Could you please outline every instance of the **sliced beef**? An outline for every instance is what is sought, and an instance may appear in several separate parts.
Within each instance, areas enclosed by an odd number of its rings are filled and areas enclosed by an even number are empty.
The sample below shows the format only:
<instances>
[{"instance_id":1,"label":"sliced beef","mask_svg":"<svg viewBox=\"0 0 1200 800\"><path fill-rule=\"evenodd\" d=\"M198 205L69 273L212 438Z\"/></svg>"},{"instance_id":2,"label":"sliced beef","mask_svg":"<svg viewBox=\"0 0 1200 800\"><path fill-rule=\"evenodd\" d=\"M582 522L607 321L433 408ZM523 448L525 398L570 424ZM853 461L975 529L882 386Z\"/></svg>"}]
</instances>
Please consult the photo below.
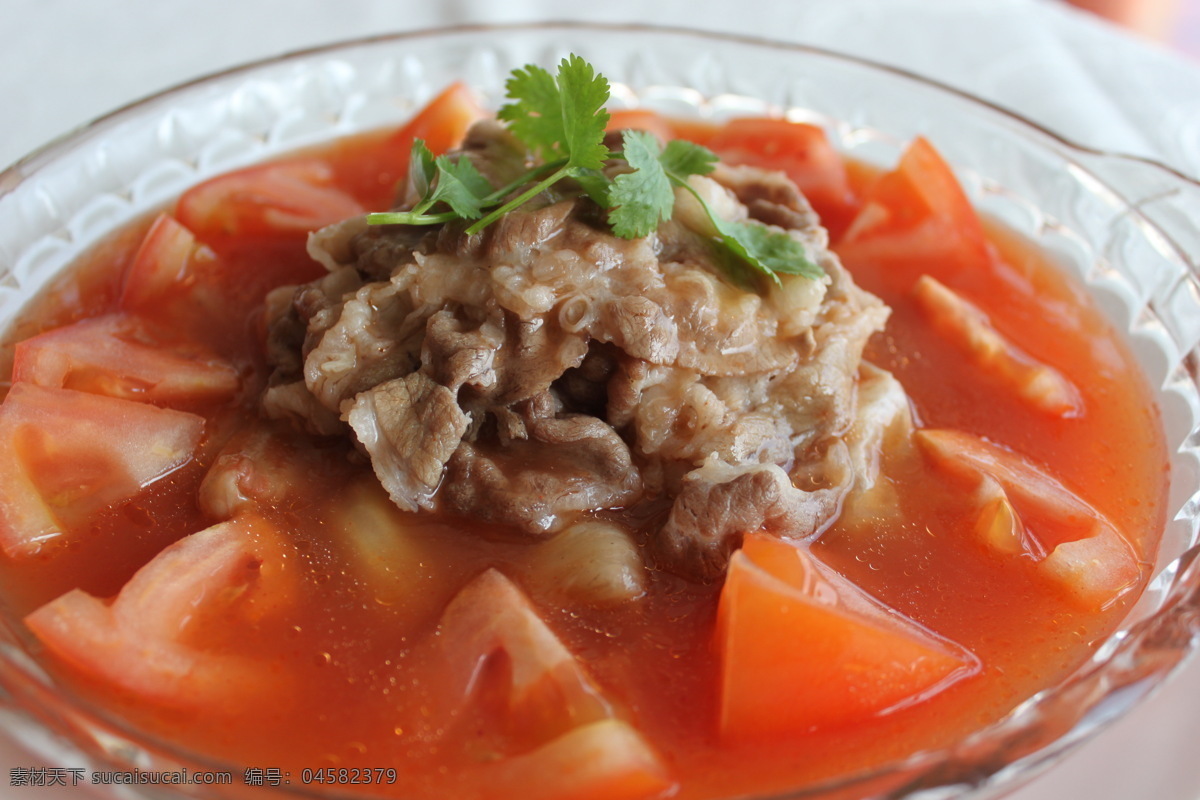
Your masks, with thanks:
<instances>
[{"instance_id":1,"label":"sliced beef","mask_svg":"<svg viewBox=\"0 0 1200 800\"><path fill-rule=\"evenodd\" d=\"M337 413L358 394L384 382L409 374L418 366L423 333L429 309L414 307L408 294L390 283L367 283L337 306L322 313L320 323L329 322L321 331L310 321L310 338L316 341L305 356L304 377L310 390L326 408Z\"/></svg>"},{"instance_id":2,"label":"sliced beef","mask_svg":"<svg viewBox=\"0 0 1200 800\"><path fill-rule=\"evenodd\" d=\"M557 246L556 240L564 236L567 228L580 205L579 201L569 200L551 204L535 210L506 215L497 221L488 232L485 255L491 262L502 264L524 263L540 252L563 249Z\"/></svg>"},{"instance_id":3,"label":"sliced beef","mask_svg":"<svg viewBox=\"0 0 1200 800\"><path fill-rule=\"evenodd\" d=\"M527 321L508 315L505 340L496 355L498 377L495 386L483 395L489 406L510 406L530 399L544 392L569 369L580 366L587 352L587 341L583 336L563 332L552 319Z\"/></svg>"},{"instance_id":4,"label":"sliced beef","mask_svg":"<svg viewBox=\"0 0 1200 800\"><path fill-rule=\"evenodd\" d=\"M749 217L780 228L800 232L814 242L816 250L825 249L828 238L817 215L807 200L791 180L783 172L772 172L745 166L722 166L717 169L715 180L727 187L746 208Z\"/></svg>"},{"instance_id":5,"label":"sliced beef","mask_svg":"<svg viewBox=\"0 0 1200 800\"><path fill-rule=\"evenodd\" d=\"M288 383L277 383L267 388L262 396L261 405L266 417L277 420L290 421L297 427L315 435L326 436L345 435L346 425L338 414L323 406L309 390L303 380L296 380Z\"/></svg>"},{"instance_id":6,"label":"sliced beef","mask_svg":"<svg viewBox=\"0 0 1200 800\"><path fill-rule=\"evenodd\" d=\"M460 222L429 228L341 223L312 236L309 250L331 274L271 303L269 356L277 371L262 401L266 412L322 433L350 430L395 504L409 510L436 508L485 520L514 535L539 536L576 523L592 512L629 510L630 518L666 520L647 542L663 567L700 580L717 576L742 533L763 529L796 539L816 536L831 523L849 489L876 469L873 404L856 401L864 343L887 320L888 308L857 286L827 247L827 236L804 198L786 176L749 167L719 168L709 176L692 176L690 184L717 214L731 221L755 220L796 239L826 272L821 280L791 275L755 288L729 278L713 240L713 223L688 191L677 190L675 218L649 236L626 241L609 232L602 209L578 193L545 194L474 235ZM472 128L462 151L497 186L526 168L526 155L502 126L488 121Z\"/></svg>"},{"instance_id":7,"label":"sliced beef","mask_svg":"<svg viewBox=\"0 0 1200 800\"><path fill-rule=\"evenodd\" d=\"M444 466L458 448L470 421L457 404L452 392L419 373L411 373L359 393L351 403L346 418L358 441L370 457L376 474L394 503L403 510L412 511L430 507L441 480Z\"/></svg>"},{"instance_id":8,"label":"sliced beef","mask_svg":"<svg viewBox=\"0 0 1200 800\"><path fill-rule=\"evenodd\" d=\"M628 506L639 498L641 490L640 476L627 445L608 424L597 418L579 414L568 414L547 418L525 420L525 437L513 440L503 447L463 444L451 458L442 495L444 504L458 514L470 515L491 522L515 526L531 534L552 533L584 511Z\"/></svg>"},{"instance_id":9,"label":"sliced beef","mask_svg":"<svg viewBox=\"0 0 1200 800\"><path fill-rule=\"evenodd\" d=\"M729 465L714 458L685 476L668 518L657 539L660 555L672 569L703 580L714 580L723 574L730 554L738 547L744 533L767 530L783 537L800 540L814 538L833 521L842 497L849 488L848 473L842 471L836 484L808 490L797 488L792 477L779 466L772 464Z\"/></svg>"},{"instance_id":10,"label":"sliced beef","mask_svg":"<svg viewBox=\"0 0 1200 800\"><path fill-rule=\"evenodd\" d=\"M361 248L356 245L361 239L372 240L365 217L354 217L326 227L309 235L307 242L307 251L310 257L319 263L332 273L347 265L362 267L368 266L372 260L363 258ZM387 271L388 275L399 260L389 253ZM394 238L389 240L389 246L395 248L401 243Z\"/></svg>"},{"instance_id":11,"label":"sliced beef","mask_svg":"<svg viewBox=\"0 0 1200 800\"><path fill-rule=\"evenodd\" d=\"M679 332L676 322L663 307L647 296L632 294L614 298L603 304L592 333L598 340L610 343L632 356L653 364L674 364L680 352Z\"/></svg>"},{"instance_id":12,"label":"sliced beef","mask_svg":"<svg viewBox=\"0 0 1200 800\"><path fill-rule=\"evenodd\" d=\"M455 392L464 385L469 385L480 391L490 391L498 384L494 360L504 341L504 332L501 322L495 319L487 319L477 325L458 317L448 309L434 313L428 320L422 345L421 361L432 380Z\"/></svg>"}]
</instances>

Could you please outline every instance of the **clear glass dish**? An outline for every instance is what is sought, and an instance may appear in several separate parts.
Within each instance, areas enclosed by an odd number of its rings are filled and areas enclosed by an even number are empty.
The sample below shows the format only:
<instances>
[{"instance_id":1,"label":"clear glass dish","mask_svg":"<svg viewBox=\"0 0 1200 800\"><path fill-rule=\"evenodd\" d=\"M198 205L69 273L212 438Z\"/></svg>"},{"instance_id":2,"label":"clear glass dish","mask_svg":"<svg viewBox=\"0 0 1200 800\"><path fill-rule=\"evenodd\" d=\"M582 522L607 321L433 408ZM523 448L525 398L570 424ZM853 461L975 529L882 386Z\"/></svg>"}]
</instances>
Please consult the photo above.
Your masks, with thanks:
<instances>
[{"instance_id":1,"label":"clear glass dish","mask_svg":"<svg viewBox=\"0 0 1200 800\"><path fill-rule=\"evenodd\" d=\"M1080 148L1003 110L897 70L810 48L675 29L550 23L508 27L469 27L374 38L290 55L194 82L121 109L34 153L0 174L0 323L5 323L63 268L112 230L168 202L186 188L214 174L341 136L400 122L452 81L462 79L498 106L508 71L531 61L548 65L573 51L595 64L614 84L614 104L710 118L767 111L821 124L843 150L859 159L889 165L912 136L926 134L955 166L978 207L1036 242L1089 287L1111 320L1123 331L1157 393L1172 458L1169 514L1150 586L1116 633L1068 680L1025 701L1005 719L946 750L925 753L826 785L796 791L787 798L992 798L1022 782L1132 706L1164 681L1200 639L1200 272L1200 184L1153 162ZM0 722L54 764L110 770L232 770L233 786L188 787L187 797L333 796L295 788L246 787L240 769L212 763L128 729L122 721L56 687L25 649L21 632L6 621L0 627ZM182 795L166 787L125 787L123 797L174 798Z\"/></svg>"}]
</instances>

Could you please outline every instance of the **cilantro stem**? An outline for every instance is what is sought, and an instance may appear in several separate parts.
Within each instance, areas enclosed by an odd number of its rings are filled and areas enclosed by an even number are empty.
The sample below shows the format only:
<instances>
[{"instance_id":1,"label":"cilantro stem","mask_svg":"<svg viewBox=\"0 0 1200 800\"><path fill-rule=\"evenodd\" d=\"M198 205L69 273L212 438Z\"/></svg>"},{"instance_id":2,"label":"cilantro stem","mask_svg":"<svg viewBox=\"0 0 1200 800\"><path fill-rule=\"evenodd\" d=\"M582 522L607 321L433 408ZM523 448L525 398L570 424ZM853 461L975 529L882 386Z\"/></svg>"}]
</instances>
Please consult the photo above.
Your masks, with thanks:
<instances>
[{"instance_id":1,"label":"cilantro stem","mask_svg":"<svg viewBox=\"0 0 1200 800\"><path fill-rule=\"evenodd\" d=\"M668 178L677 186L684 189L693 196L703 209L715 229L719 231L720 227L715 213L712 209L690 182L677 176L672 173L668 172Z\"/></svg>"},{"instance_id":2,"label":"cilantro stem","mask_svg":"<svg viewBox=\"0 0 1200 800\"><path fill-rule=\"evenodd\" d=\"M434 214L427 214L414 211L407 211L403 212L375 212L367 214L367 223L371 225L390 225L394 224L415 225L435 225L449 222L462 218L457 212L447 211Z\"/></svg>"},{"instance_id":3,"label":"cilantro stem","mask_svg":"<svg viewBox=\"0 0 1200 800\"><path fill-rule=\"evenodd\" d=\"M569 161L564 158L536 166L524 173L519 177L508 184L494 191L483 200L484 205L490 207L502 202L506 197L519 188L535 180L539 180L543 176L554 172L566 166Z\"/></svg>"},{"instance_id":4,"label":"cilantro stem","mask_svg":"<svg viewBox=\"0 0 1200 800\"><path fill-rule=\"evenodd\" d=\"M542 180L505 204L494 209L488 214L475 222L466 229L467 234L473 234L478 232L495 221L509 211L522 205L547 188L570 174L570 170L565 162L561 167L548 177Z\"/></svg>"},{"instance_id":5,"label":"cilantro stem","mask_svg":"<svg viewBox=\"0 0 1200 800\"><path fill-rule=\"evenodd\" d=\"M407 211L376 212L367 214L367 224L374 225L403 224L421 226L442 224L463 218L461 213L451 210L438 213L426 213L435 201L430 198L426 198ZM517 189L552 172L563 172L567 164L567 159L562 159L532 168L513 181L480 199L480 206L485 209L493 208L502 202ZM526 199L542 189L536 189L521 196ZM563 175L555 175L549 182L557 181ZM515 207L519 203L515 201L505 208ZM486 224L482 221L476 225L481 228ZM547 181L539 185L544 188ZM495 215L487 221L494 221Z\"/></svg>"}]
</instances>

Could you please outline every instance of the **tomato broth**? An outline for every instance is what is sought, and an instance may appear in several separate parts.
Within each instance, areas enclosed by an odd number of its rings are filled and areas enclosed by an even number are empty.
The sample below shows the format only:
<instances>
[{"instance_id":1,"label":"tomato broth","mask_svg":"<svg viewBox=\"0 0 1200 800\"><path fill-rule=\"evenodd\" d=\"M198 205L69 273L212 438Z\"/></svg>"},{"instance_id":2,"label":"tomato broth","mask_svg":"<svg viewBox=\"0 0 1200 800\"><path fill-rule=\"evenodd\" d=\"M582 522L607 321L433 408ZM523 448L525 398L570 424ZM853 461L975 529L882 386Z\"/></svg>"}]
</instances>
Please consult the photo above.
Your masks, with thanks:
<instances>
[{"instance_id":1,"label":"tomato broth","mask_svg":"<svg viewBox=\"0 0 1200 800\"><path fill-rule=\"evenodd\" d=\"M546 580L536 541L505 535L479 521L395 509L354 447L260 418L257 399L266 384L261 303L268 287L311 280L322 272L304 253L305 225L278 227L258 211L230 208L220 224L186 195L173 214L209 251L188 257L220 264L205 322L193 325L174 301L146 302L136 312L156 333L142 338L186 350L193 363L230 365L237 389L150 403L203 419L204 431L187 458L133 495L104 504L76 521L70 539L0 557L0 602L11 621L23 620L69 592L101 600L86 612L117 617L110 640L66 653L43 640L69 613L25 632L28 647L74 694L126 721L131 730L237 767L280 768L294 787L318 781L320 767L394 769L396 780L331 788L411 798L540 797L709 798L773 792L825 781L960 740L1067 675L1112 631L1143 585L1164 517L1166 456L1153 396L1121 339L1082 290L1031 244L994 225L980 225L955 189L932 199L941 173L921 173L910 183L921 189L905 198L901 179L915 159L878 174L844 167L806 127L797 141L791 123L751 121L717 130L644 115L616 121L701 140L730 160L789 170L833 229L833 246L858 282L893 309L885 330L871 339L865 359L895 375L909 395L918 431L956 431L883 453L880 482L890 502L848 504L839 519L810 546L813 557L887 607L965 655L955 676L862 715L803 724L764 737L723 734L729 694L765 678L735 673L722 632L739 623L724 581L696 582L651 567L642 598L605 608L572 605ZM166 546L217 524L196 500L229 442L267 435L281 451L246 529L262 549L249 566L260 587L154 623L186 643L155 649L148 623L122 619L123 587ZM1026 498L1012 476L1048 475L1069 509L1094 508L1133 550L1133 577L1098 599L1048 577L1036 548L1002 553L980 541L980 486L1001 485L1030 527L1061 512ZM516 708L505 693L524 663L511 652L470 665L467 681L444 658L455 632L444 616L463 588L494 568L518 589L594 686L574 701L566 688ZM7 343L129 309L131 265L147 260L146 231L165 230L149 220L99 248L15 321ZM447 148L462 134L462 110L440 118L436 106L404 130L355 138L295 158L329 171L314 184L336 192L344 208L384 209L405 168L408 143L441 131ZM1048 413L1014 389L1004 372L941 324L913 287L923 275L967 298L1019 356L1016 365L1048 365L1077 390L1066 412ZM598 758L565 719L592 701L605 705L658 755L656 767L606 784L576 775L565 789L547 775L572 774L575 762ZM943 207L894 228L863 228L864 208L938 201ZM973 464L1020 458L982 482L942 465L963 441ZM780 705L813 703L829 686L780 687ZM145 664L198 653L207 655L169 679ZM53 466L23 455L21 473L40 486ZM344 215L317 202L311 218L322 224ZM651 536L646 517L626 518L642 537ZM194 384L211 387L225 374L209 370ZM162 586L149 585L144 597L171 596ZM108 412L85 404L82 416Z\"/></svg>"}]
</instances>

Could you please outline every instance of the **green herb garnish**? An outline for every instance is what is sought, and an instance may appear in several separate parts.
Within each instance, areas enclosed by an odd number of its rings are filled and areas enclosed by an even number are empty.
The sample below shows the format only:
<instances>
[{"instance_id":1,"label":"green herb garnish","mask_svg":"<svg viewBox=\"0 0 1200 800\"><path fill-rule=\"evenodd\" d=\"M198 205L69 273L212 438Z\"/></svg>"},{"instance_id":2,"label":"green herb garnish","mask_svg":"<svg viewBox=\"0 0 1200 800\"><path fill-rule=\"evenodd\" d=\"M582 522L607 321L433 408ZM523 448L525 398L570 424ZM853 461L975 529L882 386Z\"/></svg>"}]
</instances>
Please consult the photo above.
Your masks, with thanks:
<instances>
[{"instance_id":1,"label":"green herb garnish","mask_svg":"<svg viewBox=\"0 0 1200 800\"><path fill-rule=\"evenodd\" d=\"M456 162L444 155L434 157L423 140L416 139L410 155L409 181L421 198L410 211L369 214L368 221L372 224L393 224L426 225L443 223L456 219L477 219L482 216L483 208L490 203L493 190L491 185L468 158L461 156ZM448 210L430 214L430 209L440 202L448 206Z\"/></svg>"},{"instance_id":2,"label":"green herb garnish","mask_svg":"<svg viewBox=\"0 0 1200 800\"><path fill-rule=\"evenodd\" d=\"M657 229L659 223L671 219L674 206L674 192L671 178L661 160L663 153L657 140L653 135L642 131L626 130L623 134L623 156L633 171L617 175L607 196L612 209L609 218L615 234L624 238L636 238L645 236ZM693 172L708 172L712 170L712 162L697 164Z\"/></svg>"},{"instance_id":3,"label":"green herb garnish","mask_svg":"<svg viewBox=\"0 0 1200 800\"><path fill-rule=\"evenodd\" d=\"M623 132L623 152L614 154L604 145L610 84L585 61L573 54L560 63L556 77L534 64L514 71L506 85L509 101L497 112L514 136L543 162L507 186L495 190L467 158L434 157L422 140L415 141L410 158L409 179L420 199L410 211L368 214L369 224L435 225L457 219L474 220L466 231L473 234L562 180L571 179L602 207L608 209L613 233L626 239L647 236L673 215L676 186L689 192L700 203L716 231L715 243L738 263L778 284L782 273L819 279L824 273L808 256L803 245L787 234L752 221L735 222L720 218L687 181L690 175L711 173L718 158L708 148L678 139L662 147L652 134L631 130ZM609 180L602 171L607 160L621 157L630 169Z\"/></svg>"},{"instance_id":4,"label":"green herb garnish","mask_svg":"<svg viewBox=\"0 0 1200 800\"><path fill-rule=\"evenodd\" d=\"M623 134L624 156L633 171L616 176L609 197L614 207L609 216L615 234L627 238L643 237L658 227L658 223L671 219L674 206L674 187L684 188L697 200L717 232L717 244L756 272L779 284L779 274L793 274L815 279L823 276L823 270L809 259L803 245L787 234L754 222L728 221L717 215L688 181L688 175L710 173L718 157L705 147L683 140L673 140L661 149L656 138L645 132L627 130Z\"/></svg>"}]
</instances>

